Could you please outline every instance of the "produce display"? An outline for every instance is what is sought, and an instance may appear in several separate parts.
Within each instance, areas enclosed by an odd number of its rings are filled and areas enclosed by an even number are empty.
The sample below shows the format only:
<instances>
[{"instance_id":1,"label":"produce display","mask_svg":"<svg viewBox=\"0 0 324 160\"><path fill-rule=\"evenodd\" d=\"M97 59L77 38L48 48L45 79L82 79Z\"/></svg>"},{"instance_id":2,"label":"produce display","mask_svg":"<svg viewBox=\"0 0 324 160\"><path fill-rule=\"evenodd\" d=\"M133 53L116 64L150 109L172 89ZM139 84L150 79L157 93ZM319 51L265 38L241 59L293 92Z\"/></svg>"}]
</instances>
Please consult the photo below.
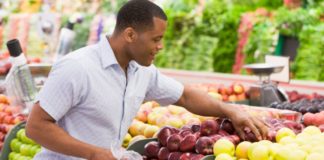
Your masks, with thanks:
<instances>
[{"instance_id":1,"label":"produce display","mask_svg":"<svg viewBox=\"0 0 324 160\"><path fill-rule=\"evenodd\" d=\"M195 87L203 90L207 92L208 92L209 95L219 100L225 101L226 102L230 102L243 101L248 100L247 93L245 92L249 91L241 84L236 82L233 82L231 85L227 86L226 86L222 84L217 85L215 84L193 84L192 87Z\"/></svg>"},{"instance_id":2,"label":"produce display","mask_svg":"<svg viewBox=\"0 0 324 160\"><path fill-rule=\"evenodd\" d=\"M297 91L291 91L289 92L290 91L286 92L289 98L290 102L293 102L304 99L310 100L317 99L324 99L324 95L318 94L319 93L306 94L302 94Z\"/></svg>"},{"instance_id":3,"label":"produce display","mask_svg":"<svg viewBox=\"0 0 324 160\"><path fill-rule=\"evenodd\" d=\"M36 144L33 140L29 139L26 135L25 130L24 128L18 131L15 138L10 142L10 147L11 151L9 155L9 159L7 160L18 160L22 159L27 160L32 160L32 159L36 153L40 152L41 148L40 145Z\"/></svg>"},{"instance_id":4,"label":"produce display","mask_svg":"<svg viewBox=\"0 0 324 160\"><path fill-rule=\"evenodd\" d=\"M18 107L14 106L10 106L10 104L9 100L5 95L1 94L0 95L0 150L2 149L4 140L5 140L5 137L7 134L14 126L15 125L21 122L26 120L27 118L26 116L19 113Z\"/></svg>"},{"instance_id":5,"label":"produce display","mask_svg":"<svg viewBox=\"0 0 324 160\"><path fill-rule=\"evenodd\" d=\"M157 135L157 141L152 141L144 145L144 152L143 159L176 160L197 160L201 159L206 155L215 155L217 160L232 160L235 158L243 158L253 160L275 159L282 160L290 160L309 159L318 156L323 156L323 150L324 134L319 127L309 126L305 128L302 124L292 121L287 120L269 119L265 120L270 125L270 130L267 137L267 140L258 141L254 134L249 129L245 129L245 136L242 140L236 133L229 119L222 119L210 120L212 119L204 121L201 125L186 125L179 129L170 126L166 126L160 129ZM294 150L289 154L289 150Z\"/></svg>"},{"instance_id":6,"label":"produce display","mask_svg":"<svg viewBox=\"0 0 324 160\"><path fill-rule=\"evenodd\" d=\"M323 132L324 130L324 111L320 111L322 112L314 114L312 113L307 113L303 115L303 123L308 126L309 125L313 125L318 126Z\"/></svg>"}]
</instances>

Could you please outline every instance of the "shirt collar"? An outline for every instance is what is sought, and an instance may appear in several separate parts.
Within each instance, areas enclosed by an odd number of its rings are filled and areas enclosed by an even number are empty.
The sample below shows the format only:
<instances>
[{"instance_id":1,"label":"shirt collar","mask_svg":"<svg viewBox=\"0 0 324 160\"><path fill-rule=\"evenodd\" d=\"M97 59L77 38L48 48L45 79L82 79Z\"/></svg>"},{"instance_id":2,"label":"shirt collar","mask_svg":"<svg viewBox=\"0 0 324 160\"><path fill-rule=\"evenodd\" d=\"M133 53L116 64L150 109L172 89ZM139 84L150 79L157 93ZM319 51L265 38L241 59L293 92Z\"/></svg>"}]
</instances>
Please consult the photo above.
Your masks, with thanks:
<instances>
[{"instance_id":1,"label":"shirt collar","mask_svg":"<svg viewBox=\"0 0 324 160\"><path fill-rule=\"evenodd\" d=\"M102 66L105 69L111 66L115 65L119 65L114 53L108 40L107 35L102 35L101 37L100 35L100 40L98 46L99 44L100 50L100 58ZM139 65L133 60L129 62L129 64L128 69L133 72L136 72L138 69Z\"/></svg>"},{"instance_id":2,"label":"shirt collar","mask_svg":"<svg viewBox=\"0 0 324 160\"><path fill-rule=\"evenodd\" d=\"M101 63L103 68L106 68L115 64L118 64L118 62L111 47L107 37L106 35L102 35L101 37L100 35L100 40L98 44L100 49L100 57Z\"/></svg>"}]
</instances>

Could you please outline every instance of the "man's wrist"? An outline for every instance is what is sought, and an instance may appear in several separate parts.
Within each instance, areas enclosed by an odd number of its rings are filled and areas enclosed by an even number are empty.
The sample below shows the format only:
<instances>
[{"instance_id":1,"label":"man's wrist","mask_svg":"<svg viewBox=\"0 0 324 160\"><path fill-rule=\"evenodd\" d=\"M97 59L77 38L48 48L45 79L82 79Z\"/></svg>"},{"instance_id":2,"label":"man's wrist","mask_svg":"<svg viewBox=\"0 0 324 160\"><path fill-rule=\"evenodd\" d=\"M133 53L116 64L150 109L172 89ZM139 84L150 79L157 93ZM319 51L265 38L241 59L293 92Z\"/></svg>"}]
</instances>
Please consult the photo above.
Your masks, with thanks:
<instances>
[{"instance_id":1,"label":"man's wrist","mask_svg":"<svg viewBox=\"0 0 324 160\"><path fill-rule=\"evenodd\" d=\"M232 118L236 113L237 112L236 109L239 109L233 105L229 104L223 102L222 104L221 102L221 106L222 112L224 115L224 117L228 118Z\"/></svg>"}]
</instances>

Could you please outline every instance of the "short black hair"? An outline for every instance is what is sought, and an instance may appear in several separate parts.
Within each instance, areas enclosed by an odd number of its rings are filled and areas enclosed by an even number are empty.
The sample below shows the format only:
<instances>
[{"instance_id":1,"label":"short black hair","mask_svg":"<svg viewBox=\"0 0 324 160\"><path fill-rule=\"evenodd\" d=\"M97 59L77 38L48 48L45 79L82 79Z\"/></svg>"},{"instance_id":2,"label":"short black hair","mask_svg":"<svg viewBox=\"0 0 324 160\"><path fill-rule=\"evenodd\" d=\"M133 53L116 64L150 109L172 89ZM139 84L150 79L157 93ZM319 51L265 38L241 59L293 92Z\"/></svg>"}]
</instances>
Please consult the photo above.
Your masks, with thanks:
<instances>
[{"instance_id":1,"label":"short black hair","mask_svg":"<svg viewBox=\"0 0 324 160\"><path fill-rule=\"evenodd\" d=\"M127 27L131 27L135 29L137 31L142 31L153 28L154 27L153 18L156 17L166 21L167 17L163 10L158 6L152 2L148 0L131 0L122 6L117 15L117 20L115 30L118 33L127 28Z\"/></svg>"}]
</instances>

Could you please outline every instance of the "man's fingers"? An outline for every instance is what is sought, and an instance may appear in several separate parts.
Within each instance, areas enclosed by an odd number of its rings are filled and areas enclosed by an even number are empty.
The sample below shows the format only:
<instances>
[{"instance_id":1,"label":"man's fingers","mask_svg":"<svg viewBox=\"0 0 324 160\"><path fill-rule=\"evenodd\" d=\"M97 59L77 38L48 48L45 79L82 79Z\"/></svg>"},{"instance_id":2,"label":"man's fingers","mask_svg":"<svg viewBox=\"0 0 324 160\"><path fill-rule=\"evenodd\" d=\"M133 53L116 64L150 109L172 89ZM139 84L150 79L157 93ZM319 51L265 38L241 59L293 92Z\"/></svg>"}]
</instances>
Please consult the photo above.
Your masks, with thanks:
<instances>
[{"instance_id":1,"label":"man's fingers","mask_svg":"<svg viewBox=\"0 0 324 160\"><path fill-rule=\"evenodd\" d=\"M267 136L268 128L265 122L261 119L257 117L256 118L255 116L254 121L258 129L261 131L262 137L264 140Z\"/></svg>"},{"instance_id":2,"label":"man's fingers","mask_svg":"<svg viewBox=\"0 0 324 160\"><path fill-rule=\"evenodd\" d=\"M262 140L262 139L261 135L259 131L252 121L250 119L248 122L247 120L247 125L252 131L258 140Z\"/></svg>"},{"instance_id":3,"label":"man's fingers","mask_svg":"<svg viewBox=\"0 0 324 160\"><path fill-rule=\"evenodd\" d=\"M242 129L239 127L235 127L235 129L237 133L241 139L245 140L245 134L243 130L244 129Z\"/></svg>"}]
</instances>

